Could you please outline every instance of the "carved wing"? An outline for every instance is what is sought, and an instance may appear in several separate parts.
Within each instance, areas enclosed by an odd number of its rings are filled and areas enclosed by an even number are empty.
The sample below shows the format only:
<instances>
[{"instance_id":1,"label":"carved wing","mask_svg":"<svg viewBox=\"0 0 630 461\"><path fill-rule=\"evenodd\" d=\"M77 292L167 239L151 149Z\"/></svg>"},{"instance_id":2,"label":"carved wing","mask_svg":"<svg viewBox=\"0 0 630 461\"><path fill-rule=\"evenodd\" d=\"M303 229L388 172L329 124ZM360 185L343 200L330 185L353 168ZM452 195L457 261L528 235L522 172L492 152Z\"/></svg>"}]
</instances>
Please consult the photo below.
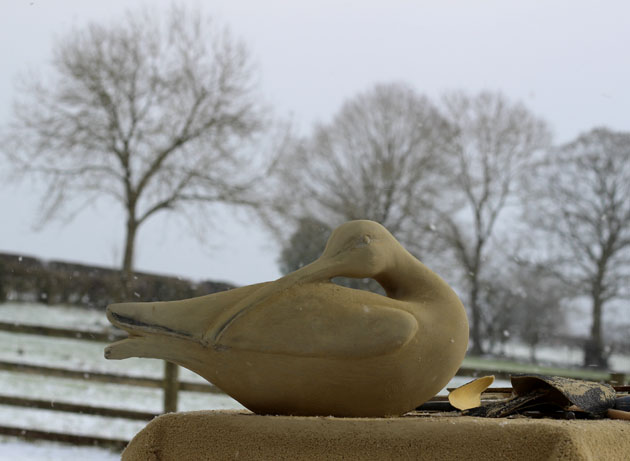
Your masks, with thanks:
<instances>
[{"instance_id":1,"label":"carved wing","mask_svg":"<svg viewBox=\"0 0 630 461\"><path fill-rule=\"evenodd\" d=\"M391 306L399 301L368 292L348 289L327 283L295 287L269 297L260 303L251 306L228 325L218 340L218 345L235 349L309 357L356 358L371 357L395 352L412 339L419 327L414 315Z\"/></svg>"}]
</instances>

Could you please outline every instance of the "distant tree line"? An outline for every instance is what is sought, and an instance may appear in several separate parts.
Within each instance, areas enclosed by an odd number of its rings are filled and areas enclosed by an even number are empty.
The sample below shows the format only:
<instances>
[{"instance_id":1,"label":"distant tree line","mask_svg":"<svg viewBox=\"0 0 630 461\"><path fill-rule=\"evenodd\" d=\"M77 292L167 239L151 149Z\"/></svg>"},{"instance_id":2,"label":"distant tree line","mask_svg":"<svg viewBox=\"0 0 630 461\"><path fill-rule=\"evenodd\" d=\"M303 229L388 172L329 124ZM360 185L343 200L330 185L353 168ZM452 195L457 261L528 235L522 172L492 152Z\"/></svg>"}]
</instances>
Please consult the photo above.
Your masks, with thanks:
<instances>
[{"instance_id":1,"label":"distant tree line","mask_svg":"<svg viewBox=\"0 0 630 461\"><path fill-rule=\"evenodd\" d=\"M60 304L86 306L91 308L102 309L111 303L122 300L123 296L119 270L59 261L45 261L32 257L12 254L0 253L0 302L10 301L37 302L54 305ZM196 283L183 278L136 272L131 282L132 298L138 301L165 301L200 296L233 288L230 284L218 282L206 281Z\"/></svg>"}]
</instances>

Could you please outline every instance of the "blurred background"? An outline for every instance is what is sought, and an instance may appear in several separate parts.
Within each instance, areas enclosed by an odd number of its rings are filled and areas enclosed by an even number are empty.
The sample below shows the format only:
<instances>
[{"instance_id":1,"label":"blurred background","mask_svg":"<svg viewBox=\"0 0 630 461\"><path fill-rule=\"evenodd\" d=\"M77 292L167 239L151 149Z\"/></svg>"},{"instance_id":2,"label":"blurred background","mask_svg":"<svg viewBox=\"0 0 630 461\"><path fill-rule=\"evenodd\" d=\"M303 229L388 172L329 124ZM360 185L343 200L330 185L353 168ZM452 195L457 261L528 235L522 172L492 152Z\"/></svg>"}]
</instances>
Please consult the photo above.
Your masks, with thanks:
<instances>
[{"instance_id":1,"label":"blurred background","mask_svg":"<svg viewBox=\"0 0 630 461\"><path fill-rule=\"evenodd\" d=\"M508 385L510 372L537 372L625 384L630 372L630 128L628 122L630 63L624 58L630 35L627 19L630 8L624 1L489 2L321 1L106 2L17 1L1 5L0 141L0 433L3 450L30 459L56 459L73 455L91 459L116 459L122 447L149 419L163 411L242 407L191 373L151 360L104 361L102 347L120 334L104 318L104 307L114 301L182 299L277 278L318 258L333 228L349 219L371 219L384 224L405 247L455 288L468 311L472 334L467 360L449 388L482 374L496 374L500 385ZM334 282L379 292L375 281L343 279Z\"/></svg>"}]
</instances>

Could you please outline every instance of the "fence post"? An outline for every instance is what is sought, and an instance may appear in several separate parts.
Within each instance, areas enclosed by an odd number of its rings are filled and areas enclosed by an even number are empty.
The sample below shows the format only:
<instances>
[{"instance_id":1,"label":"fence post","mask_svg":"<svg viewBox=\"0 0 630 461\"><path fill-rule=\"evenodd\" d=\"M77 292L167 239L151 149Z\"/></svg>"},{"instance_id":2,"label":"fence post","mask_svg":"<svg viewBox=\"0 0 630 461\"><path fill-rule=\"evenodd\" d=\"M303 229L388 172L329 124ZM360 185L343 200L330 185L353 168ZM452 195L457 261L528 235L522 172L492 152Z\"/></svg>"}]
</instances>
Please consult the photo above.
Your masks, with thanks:
<instances>
[{"instance_id":1,"label":"fence post","mask_svg":"<svg viewBox=\"0 0 630 461\"><path fill-rule=\"evenodd\" d=\"M164 377L164 413L175 412L177 411L178 395L179 386L178 377L178 372L179 368L176 364L166 361L165 360Z\"/></svg>"},{"instance_id":2,"label":"fence post","mask_svg":"<svg viewBox=\"0 0 630 461\"><path fill-rule=\"evenodd\" d=\"M609 380L609 383L614 386L623 386L625 383L627 378L625 374L623 373L611 373Z\"/></svg>"}]
</instances>

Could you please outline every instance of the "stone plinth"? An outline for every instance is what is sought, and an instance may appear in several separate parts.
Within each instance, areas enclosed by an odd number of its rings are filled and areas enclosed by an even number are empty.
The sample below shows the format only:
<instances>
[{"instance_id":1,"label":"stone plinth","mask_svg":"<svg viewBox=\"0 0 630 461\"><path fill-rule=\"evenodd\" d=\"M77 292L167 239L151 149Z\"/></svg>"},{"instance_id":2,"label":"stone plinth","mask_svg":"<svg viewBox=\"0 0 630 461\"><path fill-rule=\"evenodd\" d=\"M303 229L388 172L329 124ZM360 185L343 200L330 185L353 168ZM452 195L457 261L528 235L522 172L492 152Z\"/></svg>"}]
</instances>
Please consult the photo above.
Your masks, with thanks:
<instances>
[{"instance_id":1,"label":"stone plinth","mask_svg":"<svg viewBox=\"0 0 630 461\"><path fill-rule=\"evenodd\" d=\"M607 420L581 420L565 421L545 419L490 419L445 415L410 415L394 418L348 418L314 417L261 416L242 411L200 411L168 414L156 418L134 437L122 456L123 461L210 460L246 459L259 460L336 459L354 460L417 459L427 460L484 459L501 460L628 460L630 455L630 422Z\"/></svg>"}]
</instances>

